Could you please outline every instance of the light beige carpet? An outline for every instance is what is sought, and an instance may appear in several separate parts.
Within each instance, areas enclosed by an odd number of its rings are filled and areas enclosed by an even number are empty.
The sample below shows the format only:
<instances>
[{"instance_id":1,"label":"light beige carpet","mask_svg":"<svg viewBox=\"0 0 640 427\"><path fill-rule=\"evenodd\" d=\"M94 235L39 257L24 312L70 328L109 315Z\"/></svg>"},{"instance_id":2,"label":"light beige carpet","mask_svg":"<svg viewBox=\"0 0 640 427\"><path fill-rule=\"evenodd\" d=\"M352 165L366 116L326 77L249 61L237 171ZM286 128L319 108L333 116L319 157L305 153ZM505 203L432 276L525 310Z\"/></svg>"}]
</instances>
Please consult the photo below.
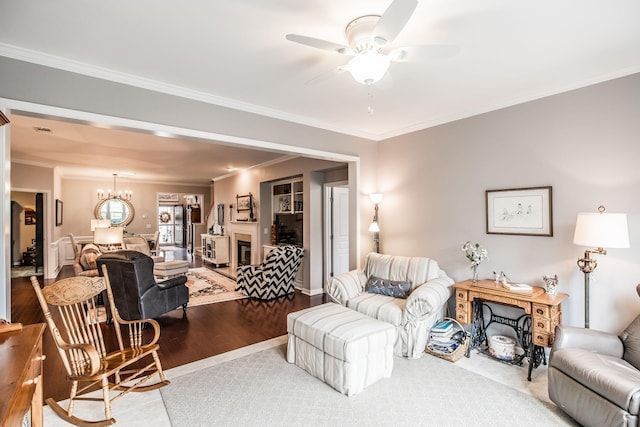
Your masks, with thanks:
<instances>
[{"instance_id":1,"label":"light beige carpet","mask_svg":"<svg viewBox=\"0 0 640 427\"><path fill-rule=\"evenodd\" d=\"M428 355L416 360L395 357L392 375L373 384L357 395L348 398L296 366L286 362L286 345L282 345L171 378L171 384L160 390L172 427L189 426L325 426L329 427L374 426L491 426L576 426L577 424L555 406L441 359Z\"/></svg>"},{"instance_id":2,"label":"light beige carpet","mask_svg":"<svg viewBox=\"0 0 640 427\"><path fill-rule=\"evenodd\" d=\"M205 267L189 269L187 276L187 281L186 285L189 289L189 301L188 306L195 306L227 301L240 299L249 297L241 292L236 292L235 289L236 284L235 280L228 278Z\"/></svg>"}]
</instances>

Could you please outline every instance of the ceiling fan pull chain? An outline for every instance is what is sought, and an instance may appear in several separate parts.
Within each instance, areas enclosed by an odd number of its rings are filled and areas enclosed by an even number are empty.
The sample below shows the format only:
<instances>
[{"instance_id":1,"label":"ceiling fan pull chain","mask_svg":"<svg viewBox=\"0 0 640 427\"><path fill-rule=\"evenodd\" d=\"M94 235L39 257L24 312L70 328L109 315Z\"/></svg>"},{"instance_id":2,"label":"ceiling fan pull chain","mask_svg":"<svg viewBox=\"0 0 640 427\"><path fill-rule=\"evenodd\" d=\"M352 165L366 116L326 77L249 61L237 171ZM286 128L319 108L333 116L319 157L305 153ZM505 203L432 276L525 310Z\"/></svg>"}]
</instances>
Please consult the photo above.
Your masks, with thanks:
<instances>
[{"instance_id":1,"label":"ceiling fan pull chain","mask_svg":"<svg viewBox=\"0 0 640 427\"><path fill-rule=\"evenodd\" d=\"M368 102L367 111L369 115L373 115L374 114L373 101L373 95L371 91L368 91Z\"/></svg>"}]
</instances>

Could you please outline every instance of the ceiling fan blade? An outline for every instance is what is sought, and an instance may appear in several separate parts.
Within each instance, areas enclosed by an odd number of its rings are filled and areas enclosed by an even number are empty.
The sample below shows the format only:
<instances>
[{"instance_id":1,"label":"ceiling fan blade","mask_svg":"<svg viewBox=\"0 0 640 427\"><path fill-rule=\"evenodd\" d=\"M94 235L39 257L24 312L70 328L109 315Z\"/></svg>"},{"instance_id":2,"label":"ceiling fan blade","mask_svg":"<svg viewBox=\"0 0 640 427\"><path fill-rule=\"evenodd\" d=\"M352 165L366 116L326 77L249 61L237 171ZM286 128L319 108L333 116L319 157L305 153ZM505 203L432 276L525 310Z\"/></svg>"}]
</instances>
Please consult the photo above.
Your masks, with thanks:
<instances>
[{"instance_id":1,"label":"ceiling fan blade","mask_svg":"<svg viewBox=\"0 0 640 427\"><path fill-rule=\"evenodd\" d=\"M351 48L347 46L342 45L328 41L306 36L299 35L295 34L287 34L286 39L290 41L321 49L325 50L334 51L341 54L349 55L353 55L355 54Z\"/></svg>"},{"instance_id":2,"label":"ceiling fan blade","mask_svg":"<svg viewBox=\"0 0 640 427\"><path fill-rule=\"evenodd\" d=\"M372 37L375 44L379 46L384 46L393 41L402 30L412 15L418 3L417 0L394 0L379 19L373 31Z\"/></svg>"},{"instance_id":3,"label":"ceiling fan blade","mask_svg":"<svg viewBox=\"0 0 640 427\"><path fill-rule=\"evenodd\" d=\"M392 50L389 54L390 59L396 62L419 61L425 61L437 59L443 59L452 57L458 54L460 50L459 46L444 44L432 44L428 45L423 45L403 47Z\"/></svg>"},{"instance_id":4,"label":"ceiling fan blade","mask_svg":"<svg viewBox=\"0 0 640 427\"><path fill-rule=\"evenodd\" d=\"M345 71L347 71L346 67L347 66L343 65L336 68L323 73L305 82L305 85L314 85L331 79L339 75Z\"/></svg>"}]
</instances>

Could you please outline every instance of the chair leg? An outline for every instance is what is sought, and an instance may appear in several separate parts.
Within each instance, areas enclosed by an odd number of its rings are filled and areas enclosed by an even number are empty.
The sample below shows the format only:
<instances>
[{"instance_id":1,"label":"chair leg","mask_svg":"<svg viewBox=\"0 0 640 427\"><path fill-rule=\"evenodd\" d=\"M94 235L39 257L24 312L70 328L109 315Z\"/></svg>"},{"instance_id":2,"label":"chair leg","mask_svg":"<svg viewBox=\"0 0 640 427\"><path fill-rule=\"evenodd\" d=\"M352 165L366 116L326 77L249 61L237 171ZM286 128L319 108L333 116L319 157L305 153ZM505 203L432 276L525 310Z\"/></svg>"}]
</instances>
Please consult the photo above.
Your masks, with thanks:
<instances>
[{"instance_id":1,"label":"chair leg","mask_svg":"<svg viewBox=\"0 0 640 427\"><path fill-rule=\"evenodd\" d=\"M182 306L183 312L186 313L187 307L187 303L184 303Z\"/></svg>"},{"instance_id":2,"label":"chair leg","mask_svg":"<svg viewBox=\"0 0 640 427\"><path fill-rule=\"evenodd\" d=\"M111 413L110 401L109 390L109 383L108 378L104 377L102 380L102 387L103 397L105 408L105 419L109 420L110 419L112 418Z\"/></svg>"}]
</instances>

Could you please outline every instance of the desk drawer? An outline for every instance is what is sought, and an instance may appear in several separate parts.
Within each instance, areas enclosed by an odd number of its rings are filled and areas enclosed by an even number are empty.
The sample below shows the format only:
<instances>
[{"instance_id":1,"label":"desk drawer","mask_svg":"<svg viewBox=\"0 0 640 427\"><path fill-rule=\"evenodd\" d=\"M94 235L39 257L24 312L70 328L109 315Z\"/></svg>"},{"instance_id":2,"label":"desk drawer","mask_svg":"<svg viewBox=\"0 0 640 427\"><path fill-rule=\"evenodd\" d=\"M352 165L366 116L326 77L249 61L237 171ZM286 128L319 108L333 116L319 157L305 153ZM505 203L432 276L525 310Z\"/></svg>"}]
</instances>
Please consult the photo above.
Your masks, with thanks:
<instances>
[{"instance_id":1,"label":"desk drawer","mask_svg":"<svg viewBox=\"0 0 640 427\"><path fill-rule=\"evenodd\" d=\"M551 337L551 334L542 332L534 331L533 334L533 342L535 345L547 347L551 346L551 345L553 341Z\"/></svg>"},{"instance_id":2,"label":"desk drawer","mask_svg":"<svg viewBox=\"0 0 640 427\"><path fill-rule=\"evenodd\" d=\"M459 290L456 290L456 300L458 300L467 301L468 299L468 292L469 291L457 289Z\"/></svg>"},{"instance_id":3,"label":"desk drawer","mask_svg":"<svg viewBox=\"0 0 640 427\"><path fill-rule=\"evenodd\" d=\"M533 321L533 330L536 332L543 332L550 333L552 332L551 327L551 323L550 319L542 318L534 318Z\"/></svg>"},{"instance_id":4,"label":"desk drawer","mask_svg":"<svg viewBox=\"0 0 640 427\"><path fill-rule=\"evenodd\" d=\"M456 320L460 323L464 325L470 323L469 317L467 313L466 312L456 311Z\"/></svg>"}]
</instances>

